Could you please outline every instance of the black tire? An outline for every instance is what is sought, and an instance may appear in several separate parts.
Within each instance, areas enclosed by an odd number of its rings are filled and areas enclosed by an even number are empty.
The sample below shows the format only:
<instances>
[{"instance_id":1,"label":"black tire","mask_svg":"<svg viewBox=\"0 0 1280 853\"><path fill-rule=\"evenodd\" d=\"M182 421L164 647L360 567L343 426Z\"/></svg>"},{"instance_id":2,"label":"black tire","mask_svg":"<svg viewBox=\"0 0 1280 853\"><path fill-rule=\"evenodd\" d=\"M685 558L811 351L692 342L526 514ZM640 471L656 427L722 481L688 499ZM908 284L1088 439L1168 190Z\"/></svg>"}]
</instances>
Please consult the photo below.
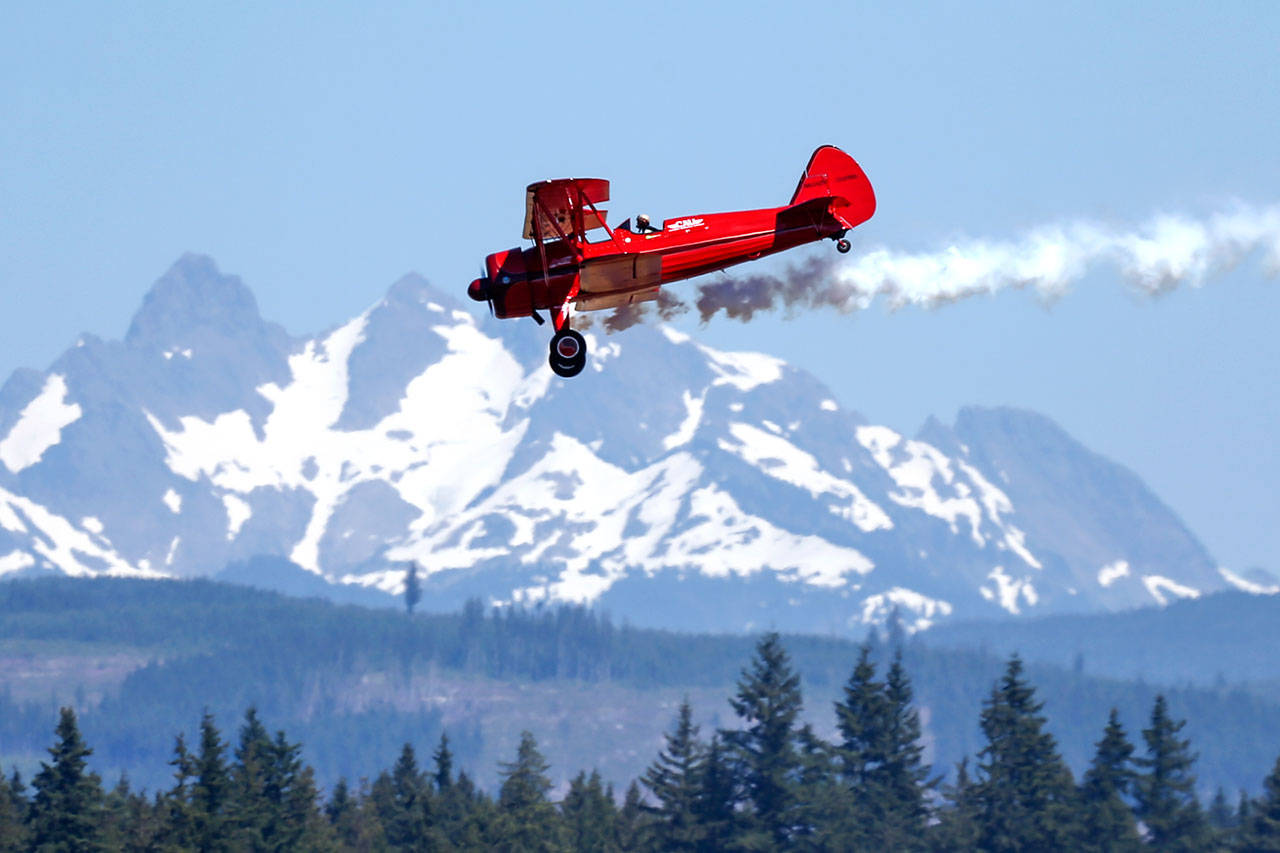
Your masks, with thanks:
<instances>
[{"instance_id":1,"label":"black tire","mask_svg":"<svg viewBox=\"0 0 1280 853\"><path fill-rule=\"evenodd\" d=\"M851 248L851 243L846 239L842 238L837 241L836 246L837 251L842 254L848 253Z\"/></svg>"},{"instance_id":2,"label":"black tire","mask_svg":"<svg viewBox=\"0 0 1280 853\"><path fill-rule=\"evenodd\" d=\"M581 373L585 366L586 360L584 351L580 358L570 362L557 359L553 356L549 358L549 364L554 373L564 378L571 378Z\"/></svg>"}]
</instances>

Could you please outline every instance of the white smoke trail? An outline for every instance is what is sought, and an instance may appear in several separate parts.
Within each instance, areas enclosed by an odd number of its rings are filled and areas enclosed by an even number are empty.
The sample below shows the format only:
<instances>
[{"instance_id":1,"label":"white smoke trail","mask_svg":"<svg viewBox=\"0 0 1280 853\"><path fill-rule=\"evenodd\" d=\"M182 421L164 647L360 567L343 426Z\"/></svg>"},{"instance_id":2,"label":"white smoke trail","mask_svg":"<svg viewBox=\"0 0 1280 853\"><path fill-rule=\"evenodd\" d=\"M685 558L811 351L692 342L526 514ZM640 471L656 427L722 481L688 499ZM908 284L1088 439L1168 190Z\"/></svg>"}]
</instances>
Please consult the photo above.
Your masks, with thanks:
<instances>
[{"instance_id":1,"label":"white smoke trail","mask_svg":"<svg viewBox=\"0 0 1280 853\"><path fill-rule=\"evenodd\" d=\"M862 253L850 260L818 258L790 267L784 274L721 279L699 286L696 306L704 322L718 313L746 322L757 312L785 307L828 307L845 313L865 309L879 299L893 310L909 306L936 307L970 297L1010 289L1032 289L1047 300L1060 296L1092 268L1111 265L1141 292L1155 296L1183 286L1197 286L1224 272L1252 253L1261 252L1265 273L1274 276L1280 273L1280 205L1261 207L1243 206L1199 220L1179 215L1162 215L1129 232L1086 222L1037 228L1015 241L971 240L929 253L905 253L882 248Z\"/></svg>"}]
</instances>

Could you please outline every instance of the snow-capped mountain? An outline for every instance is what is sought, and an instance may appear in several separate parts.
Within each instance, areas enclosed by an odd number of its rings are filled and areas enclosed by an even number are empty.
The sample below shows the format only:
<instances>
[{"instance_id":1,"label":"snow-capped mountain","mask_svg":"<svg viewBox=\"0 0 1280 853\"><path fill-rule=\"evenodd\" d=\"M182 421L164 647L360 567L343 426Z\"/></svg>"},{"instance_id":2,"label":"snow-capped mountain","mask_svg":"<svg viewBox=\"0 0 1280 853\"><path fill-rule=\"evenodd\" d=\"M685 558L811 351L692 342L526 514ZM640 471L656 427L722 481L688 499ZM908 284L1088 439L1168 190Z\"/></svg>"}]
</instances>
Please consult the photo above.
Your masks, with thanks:
<instances>
[{"instance_id":1,"label":"snow-capped mountain","mask_svg":"<svg viewBox=\"0 0 1280 853\"><path fill-rule=\"evenodd\" d=\"M251 291L205 258L188 254L154 285L121 343L83 337L45 372L18 370L0 390L0 574L53 569L76 575L206 576L257 555L278 555L334 583L399 591L406 561L417 560L426 574L427 604L446 609L476 594L491 601L592 601L633 622L699 628L778 628L859 633L897 607L911 628L950 618L1124 608L1201 594L1227 585L1203 546L1134 474L1084 449L1045 417L1015 410L965 409L952 428L933 421L912 439L845 409L810 375L765 354L719 352L669 328L638 326L616 336L594 335L587 372L566 383L546 367L546 336L520 323L480 320L414 275L395 283L383 300L346 324L312 339L296 339L260 317Z\"/></svg>"}]
</instances>

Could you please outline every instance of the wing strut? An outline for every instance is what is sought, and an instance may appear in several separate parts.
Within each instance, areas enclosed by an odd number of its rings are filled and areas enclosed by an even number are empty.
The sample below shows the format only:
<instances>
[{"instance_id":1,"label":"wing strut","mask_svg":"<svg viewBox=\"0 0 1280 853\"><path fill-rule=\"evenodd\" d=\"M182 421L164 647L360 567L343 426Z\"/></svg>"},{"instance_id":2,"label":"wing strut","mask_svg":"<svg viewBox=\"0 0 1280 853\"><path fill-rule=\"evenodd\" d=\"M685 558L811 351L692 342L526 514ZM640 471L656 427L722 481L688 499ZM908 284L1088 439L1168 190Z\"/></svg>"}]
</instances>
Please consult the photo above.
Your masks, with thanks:
<instances>
[{"instance_id":1,"label":"wing strut","mask_svg":"<svg viewBox=\"0 0 1280 853\"><path fill-rule=\"evenodd\" d=\"M572 237L566 234L554 217L546 210L537 194L533 198L534 233L533 237L538 248L540 256L544 286L550 290L549 267L542 231L543 220L550 224L557 234L570 248L574 256L574 260L580 262L583 256L578 237L585 236L585 224L582 208L583 202L591 206L592 211L603 221L594 207L581 191L574 187L578 195L578 204L573 205L574 233ZM575 275L573 284L568 292L562 305L552 310L553 326L557 332L569 327L572 305L580 290L580 276ZM540 322L541 318L535 315L535 319Z\"/></svg>"}]
</instances>

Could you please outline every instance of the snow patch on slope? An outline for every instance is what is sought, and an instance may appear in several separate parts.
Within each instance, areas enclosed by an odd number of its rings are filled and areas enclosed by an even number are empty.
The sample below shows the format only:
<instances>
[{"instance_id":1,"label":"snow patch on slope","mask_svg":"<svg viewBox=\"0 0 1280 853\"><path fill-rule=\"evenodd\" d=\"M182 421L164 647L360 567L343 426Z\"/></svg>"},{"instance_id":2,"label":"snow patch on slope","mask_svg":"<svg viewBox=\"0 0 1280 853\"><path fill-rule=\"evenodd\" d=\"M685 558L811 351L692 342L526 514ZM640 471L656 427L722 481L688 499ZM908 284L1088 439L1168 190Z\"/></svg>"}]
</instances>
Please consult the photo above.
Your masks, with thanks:
<instances>
[{"instance_id":1,"label":"snow patch on slope","mask_svg":"<svg viewBox=\"0 0 1280 853\"><path fill-rule=\"evenodd\" d=\"M682 500L704 471L689 453L675 453L637 472L628 472L601 459L577 439L556 432L551 439L549 451L522 474L506 482L480 502L387 554L390 560L423 560L429 573L468 566L485 559L510 556L527 566L555 557L565 565L550 594L580 603L594 599L631 567L645 564L675 523ZM402 580L402 572L390 571L343 579L388 589ZM490 533L484 519L499 517L512 524L509 537L480 546L475 541Z\"/></svg>"},{"instance_id":2,"label":"snow patch on slope","mask_svg":"<svg viewBox=\"0 0 1280 853\"><path fill-rule=\"evenodd\" d=\"M937 618L950 616L953 609L950 603L943 600L930 598L918 592L901 587L895 587L884 592L869 596L862 601L861 623L868 625L886 623L896 608L900 614L905 613L914 615L915 619L904 621L904 628L911 633L924 630L932 626Z\"/></svg>"},{"instance_id":3,"label":"snow patch on slope","mask_svg":"<svg viewBox=\"0 0 1280 853\"><path fill-rule=\"evenodd\" d=\"M1162 606L1168 603L1167 593L1178 598L1198 598L1201 594L1199 590L1176 582L1166 577L1155 574L1143 576L1142 581L1149 594Z\"/></svg>"},{"instance_id":4,"label":"snow patch on slope","mask_svg":"<svg viewBox=\"0 0 1280 853\"><path fill-rule=\"evenodd\" d=\"M556 432L547 453L523 473L500 486L481 501L414 540L387 553L390 560L422 559L432 572L465 567L494 557L529 566L555 565L555 569L512 593L515 601L561 600L590 603L630 572L688 571L711 577L746 576L770 570L783 580L830 588L845 586L850 575L865 575L875 566L857 550L836 546L816 537L795 535L743 511L731 496L714 485L697 486L705 470L689 452L677 452L633 473L602 460L578 439ZM394 591L402 578L402 572L388 571L342 579ZM507 535L494 537L485 520L495 517L506 522Z\"/></svg>"},{"instance_id":5,"label":"snow patch on slope","mask_svg":"<svg viewBox=\"0 0 1280 853\"><path fill-rule=\"evenodd\" d=\"M172 513L176 514L180 513L182 504L181 496L174 490L170 487L163 496L162 500Z\"/></svg>"},{"instance_id":6,"label":"snow patch on slope","mask_svg":"<svg viewBox=\"0 0 1280 853\"><path fill-rule=\"evenodd\" d=\"M1120 559L1107 564L1098 571L1097 578L1099 585L1105 588L1109 587L1116 581L1122 578L1130 575L1130 565L1126 560Z\"/></svg>"},{"instance_id":7,"label":"snow patch on slope","mask_svg":"<svg viewBox=\"0 0 1280 853\"><path fill-rule=\"evenodd\" d=\"M61 431L82 416L82 410L79 404L66 404L67 387L65 377L54 373L46 381L41 393L26 406L4 440L0 442L0 460L15 474L39 462L45 452L61 441Z\"/></svg>"},{"instance_id":8,"label":"snow patch on slope","mask_svg":"<svg viewBox=\"0 0 1280 853\"><path fill-rule=\"evenodd\" d=\"M982 512L978 502L969 496L969 488L962 483L956 483L949 459L934 447L921 441L906 440L886 426L863 426L856 429L856 438L901 489L889 497L902 506L917 509L947 522L953 534L959 532L957 520L963 517L968 521L972 538L980 548L986 544L981 532ZM943 497L934 486L935 477L947 485L955 484L958 497Z\"/></svg>"},{"instance_id":9,"label":"snow patch on slope","mask_svg":"<svg viewBox=\"0 0 1280 853\"><path fill-rule=\"evenodd\" d=\"M8 554L0 557L0 576L21 570L35 564L35 559L28 553L18 550L14 550Z\"/></svg>"},{"instance_id":10,"label":"snow patch on slope","mask_svg":"<svg viewBox=\"0 0 1280 853\"><path fill-rule=\"evenodd\" d=\"M723 440L718 441L719 448L738 456L767 475L805 490L816 498L825 495L832 495L843 503L827 506L831 512L852 522L864 532L893 528L893 523L883 509L865 496L853 483L837 478L821 468L816 458L780 436L741 422L729 424L729 432L739 443L735 445ZM774 433L780 430L774 425Z\"/></svg>"},{"instance_id":11,"label":"snow patch on slope","mask_svg":"<svg viewBox=\"0 0 1280 853\"><path fill-rule=\"evenodd\" d=\"M792 534L743 511L729 494L712 485L697 490L690 497L690 516L707 521L683 531L669 543L666 556L667 565L692 568L709 577L748 576L769 567L785 580L801 581L818 587L835 588L845 586L849 574L866 575L874 569L874 563L855 549L836 546L818 537Z\"/></svg>"},{"instance_id":12,"label":"snow patch on slope","mask_svg":"<svg viewBox=\"0 0 1280 853\"><path fill-rule=\"evenodd\" d=\"M304 534L291 550L290 559L307 570L321 573L319 544L336 507L354 486L372 480L389 481L401 499L421 512L409 529L413 534L461 511L482 489L499 479L529 423L526 418L504 429L510 409L533 402L546 393L549 371L536 371L528 377L499 341L481 334L469 316L457 325L432 327L447 342L448 353L409 383L398 409L370 429L353 431L333 428L347 402L348 358L363 337L367 312L289 359L292 381L283 387L268 383L257 390L274 404L259 438L246 411L223 412L210 422L194 417L181 417L179 430L170 431L148 412L149 421L166 446L167 464L174 472L194 482L205 476L222 491L228 514L228 534L233 538L247 517L246 506L234 503L258 488L295 489L310 493L315 500Z\"/></svg>"},{"instance_id":13,"label":"snow patch on slope","mask_svg":"<svg viewBox=\"0 0 1280 853\"><path fill-rule=\"evenodd\" d=\"M90 534L40 504L0 488L0 523L13 532L20 532L14 528L20 526L21 532L31 532L29 549L69 576L92 576L105 574L109 576L158 578L166 575L143 568L132 566L113 551L98 545ZM29 531L19 518L19 512L35 530Z\"/></svg>"},{"instance_id":14,"label":"snow patch on slope","mask_svg":"<svg viewBox=\"0 0 1280 853\"><path fill-rule=\"evenodd\" d=\"M249 503L236 495L229 493L224 493L221 497L228 519L228 525L226 535L227 541L234 540L245 523L252 515L252 510Z\"/></svg>"},{"instance_id":15,"label":"snow patch on slope","mask_svg":"<svg viewBox=\"0 0 1280 853\"><path fill-rule=\"evenodd\" d=\"M710 366L718 374L712 385L729 385L744 393L761 385L773 383L781 379L785 362L772 356L751 352L723 352L698 344L698 349L708 358Z\"/></svg>"},{"instance_id":16,"label":"snow patch on slope","mask_svg":"<svg viewBox=\"0 0 1280 853\"><path fill-rule=\"evenodd\" d=\"M979 588L979 592L985 599L997 601L1002 608L1014 615L1021 614L1020 597L1027 605L1034 606L1038 603L1038 594L1029 578L1015 579L1006 573L1003 566L996 566L987 577L995 583L995 589L985 585Z\"/></svg>"},{"instance_id":17,"label":"snow patch on slope","mask_svg":"<svg viewBox=\"0 0 1280 853\"><path fill-rule=\"evenodd\" d=\"M981 548L988 544L982 531L984 516L999 532L992 537L998 548L1011 551L1032 568L1041 569L1042 565L1026 546L1024 532L1004 520L1003 516L1013 513L1013 505L1007 495L983 476L975 467L957 459L953 470L952 460L934 446L922 441L905 439L887 426L860 426L855 434L858 441L895 482L899 490L889 496L894 502L946 521L952 533L960 533L958 520L967 520L971 539Z\"/></svg>"},{"instance_id":18,"label":"snow patch on slope","mask_svg":"<svg viewBox=\"0 0 1280 853\"><path fill-rule=\"evenodd\" d=\"M1013 513L1013 505L1007 494L990 482L974 467L958 459L957 465L977 490L979 500L986 512L988 518L1005 533L1002 544L1035 569L1043 569L1042 563L1025 547L1025 533L1016 527L1003 521L1001 516ZM968 448L962 448L964 453L968 453Z\"/></svg>"},{"instance_id":19,"label":"snow patch on slope","mask_svg":"<svg viewBox=\"0 0 1280 853\"><path fill-rule=\"evenodd\" d=\"M665 438L663 444L665 450L672 450L685 445L692 439L701 421L706 396L695 397L687 390L681 393L686 410L686 416L675 432Z\"/></svg>"},{"instance_id":20,"label":"snow patch on slope","mask_svg":"<svg viewBox=\"0 0 1280 853\"><path fill-rule=\"evenodd\" d=\"M1256 595L1271 595L1280 593L1280 584L1262 584L1253 582L1221 566L1218 573L1230 584L1240 590Z\"/></svg>"}]
</instances>

